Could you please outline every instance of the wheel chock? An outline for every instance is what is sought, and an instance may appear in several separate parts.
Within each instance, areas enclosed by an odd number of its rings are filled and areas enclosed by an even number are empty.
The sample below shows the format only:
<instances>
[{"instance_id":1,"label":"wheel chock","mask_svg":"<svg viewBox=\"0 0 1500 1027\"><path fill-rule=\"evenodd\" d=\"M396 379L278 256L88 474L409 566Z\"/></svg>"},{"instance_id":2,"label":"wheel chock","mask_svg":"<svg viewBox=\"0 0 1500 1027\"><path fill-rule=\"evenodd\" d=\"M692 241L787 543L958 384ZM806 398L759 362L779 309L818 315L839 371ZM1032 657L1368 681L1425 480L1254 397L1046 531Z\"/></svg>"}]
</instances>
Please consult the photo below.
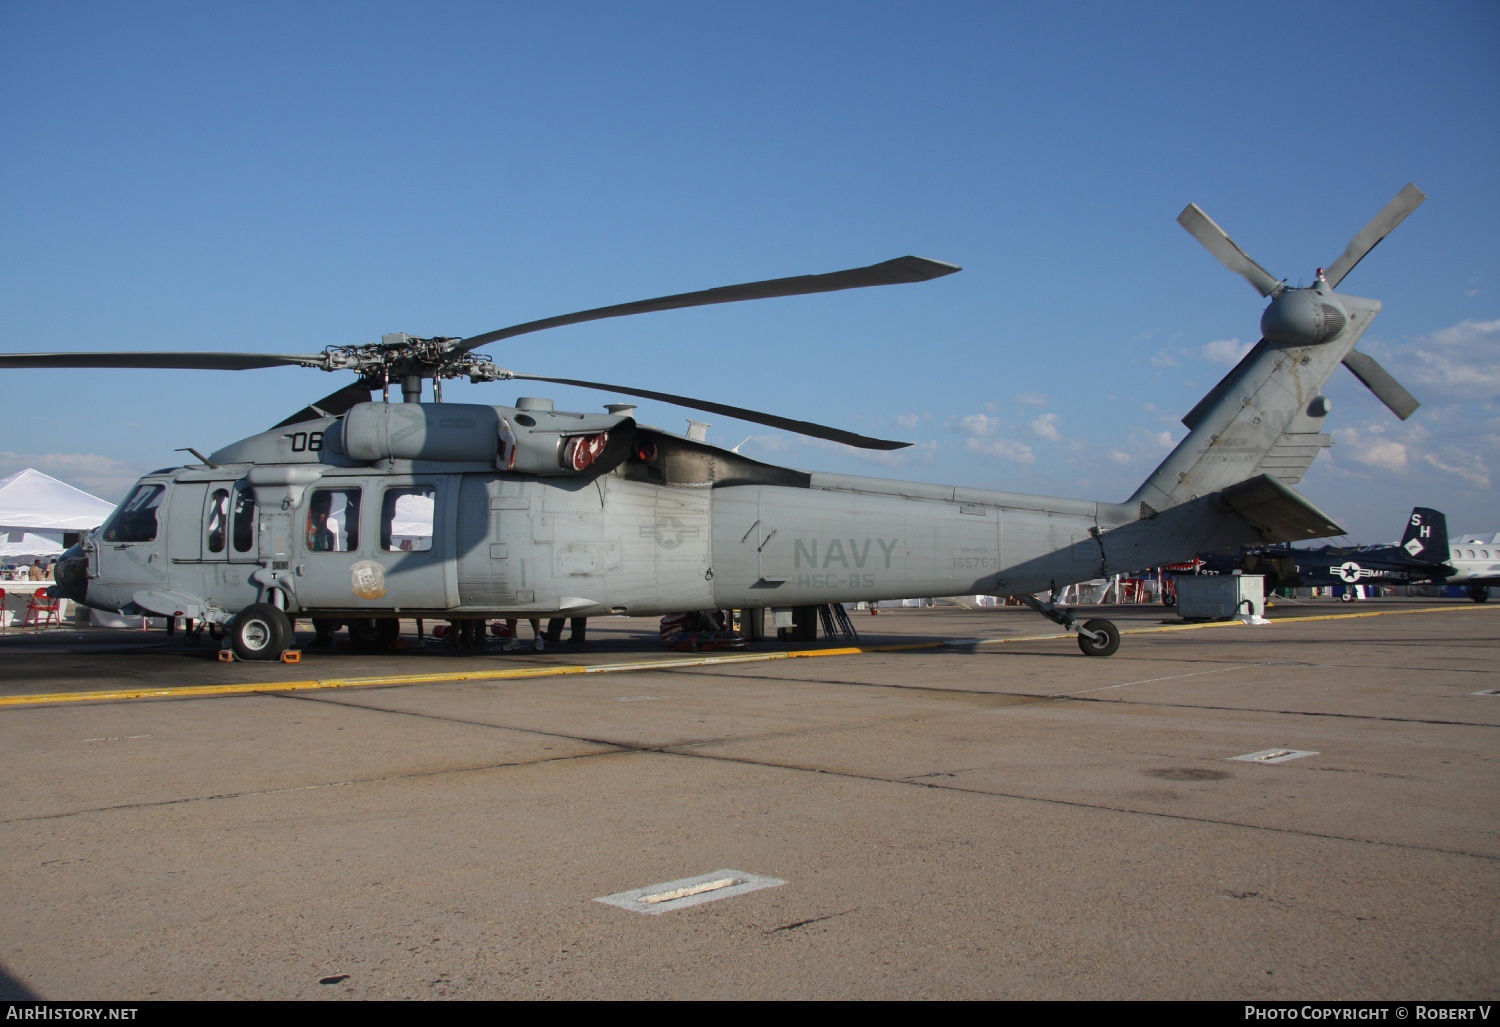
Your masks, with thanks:
<instances>
[{"instance_id":1,"label":"wheel chock","mask_svg":"<svg viewBox=\"0 0 1500 1027\"><path fill-rule=\"evenodd\" d=\"M219 662L235 662L235 656L232 649L222 649L218 651L218 658Z\"/></svg>"},{"instance_id":2,"label":"wheel chock","mask_svg":"<svg viewBox=\"0 0 1500 1027\"><path fill-rule=\"evenodd\" d=\"M282 653L280 658L282 663L289 664L299 664L302 657L302 652L298 649L288 649Z\"/></svg>"}]
</instances>

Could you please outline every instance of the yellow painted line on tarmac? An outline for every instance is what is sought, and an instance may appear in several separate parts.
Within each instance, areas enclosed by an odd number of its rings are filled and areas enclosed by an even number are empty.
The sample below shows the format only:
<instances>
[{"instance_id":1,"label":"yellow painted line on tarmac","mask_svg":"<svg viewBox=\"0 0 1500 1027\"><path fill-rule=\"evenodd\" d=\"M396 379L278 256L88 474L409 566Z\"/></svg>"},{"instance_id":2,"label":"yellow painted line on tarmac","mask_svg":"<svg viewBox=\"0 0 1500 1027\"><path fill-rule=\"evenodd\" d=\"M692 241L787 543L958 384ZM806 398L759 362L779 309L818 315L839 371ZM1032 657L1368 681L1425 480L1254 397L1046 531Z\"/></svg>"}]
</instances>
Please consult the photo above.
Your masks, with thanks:
<instances>
[{"instance_id":1,"label":"yellow painted line on tarmac","mask_svg":"<svg viewBox=\"0 0 1500 1027\"><path fill-rule=\"evenodd\" d=\"M1431 613L1475 612L1487 609L1500 610L1500 606L1489 607L1478 604L1467 605L1387 610L1275 618L1271 618L1271 624L1258 626L1291 625L1308 622L1355 619L1386 616ZM1238 619L1222 621L1212 621L1121 630L1121 636L1251 626ZM988 644L1072 637L1066 633L1026 636L1012 638L951 640L945 645L972 644Z\"/></svg>"},{"instance_id":2,"label":"yellow painted line on tarmac","mask_svg":"<svg viewBox=\"0 0 1500 1027\"><path fill-rule=\"evenodd\" d=\"M294 692L346 688L360 688L427 683L526 679L583 674L616 673L672 669L785 659L851 655L868 652L941 647L945 642L935 641L875 647L849 647L828 649L612 663L608 664L518 667L501 670L452 671L423 674L401 674L355 677L182 686L150 687L0 696L0 707L10 706L157 698L190 698L212 696Z\"/></svg>"},{"instance_id":3,"label":"yellow painted line on tarmac","mask_svg":"<svg viewBox=\"0 0 1500 1027\"><path fill-rule=\"evenodd\" d=\"M252 694L268 694L333 689L383 687L411 684L529 679L586 674L622 673L750 663L787 659L831 657L955 647L1064 639L1072 637L1068 632L1000 638L953 639L834 648L581 665L515 667L502 670L447 671L422 674L400 674L336 678L117 689L0 696L0 707L159 698L187 698ZM1286 624L1410 614L1475 611L1487 608L1477 604L1470 606L1451 606L1307 616L1272 622ZM1125 629L1120 634L1131 635L1246 626L1239 620Z\"/></svg>"}]
</instances>

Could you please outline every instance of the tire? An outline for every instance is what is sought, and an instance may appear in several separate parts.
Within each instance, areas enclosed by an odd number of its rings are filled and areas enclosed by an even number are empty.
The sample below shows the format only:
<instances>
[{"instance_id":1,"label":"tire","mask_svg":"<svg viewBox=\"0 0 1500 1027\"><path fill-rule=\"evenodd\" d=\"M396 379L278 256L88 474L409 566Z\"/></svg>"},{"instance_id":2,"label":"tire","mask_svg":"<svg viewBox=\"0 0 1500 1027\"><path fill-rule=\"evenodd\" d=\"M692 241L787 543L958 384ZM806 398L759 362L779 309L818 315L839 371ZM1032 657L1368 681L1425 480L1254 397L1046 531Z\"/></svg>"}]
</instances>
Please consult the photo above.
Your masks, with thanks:
<instances>
[{"instance_id":1,"label":"tire","mask_svg":"<svg viewBox=\"0 0 1500 1027\"><path fill-rule=\"evenodd\" d=\"M400 621L394 618L366 618L347 621L347 627L351 641L355 648L369 651L386 649L400 634Z\"/></svg>"},{"instance_id":2,"label":"tire","mask_svg":"<svg viewBox=\"0 0 1500 1027\"><path fill-rule=\"evenodd\" d=\"M278 661L289 646L293 636L291 624L284 612L268 603L255 603L241 610L229 623L229 633L232 649L238 659L248 661Z\"/></svg>"},{"instance_id":3,"label":"tire","mask_svg":"<svg viewBox=\"0 0 1500 1027\"><path fill-rule=\"evenodd\" d=\"M1355 597L1353 593L1349 591L1345 591L1339 597L1341 602L1351 602L1355 601Z\"/></svg>"},{"instance_id":4,"label":"tire","mask_svg":"<svg viewBox=\"0 0 1500 1027\"><path fill-rule=\"evenodd\" d=\"M1476 603L1483 603L1488 601L1489 597L1489 591L1487 587L1473 587L1469 593L1469 598Z\"/></svg>"},{"instance_id":5,"label":"tire","mask_svg":"<svg viewBox=\"0 0 1500 1027\"><path fill-rule=\"evenodd\" d=\"M1111 621L1104 619L1094 619L1084 623L1083 628L1087 631L1106 635L1102 644L1081 632L1078 636L1079 646L1084 655L1094 657L1107 657L1112 655L1118 650L1120 643L1120 632Z\"/></svg>"}]
</instances>

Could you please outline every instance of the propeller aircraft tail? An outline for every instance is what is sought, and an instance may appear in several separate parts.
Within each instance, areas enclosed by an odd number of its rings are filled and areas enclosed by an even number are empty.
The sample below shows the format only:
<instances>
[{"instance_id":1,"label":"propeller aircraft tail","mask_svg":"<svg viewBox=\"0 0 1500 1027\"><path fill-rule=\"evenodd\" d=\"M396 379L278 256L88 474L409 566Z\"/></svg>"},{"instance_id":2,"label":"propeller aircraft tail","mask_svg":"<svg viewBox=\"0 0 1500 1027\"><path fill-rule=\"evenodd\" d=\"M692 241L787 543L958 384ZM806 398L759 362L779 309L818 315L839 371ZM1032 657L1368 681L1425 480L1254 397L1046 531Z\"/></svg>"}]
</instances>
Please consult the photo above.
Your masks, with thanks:
<instances>
[{"instance_id":1,"label":"propeller aircraft tail","mask_svg":"<svg viewBox=\"0 0 1500 1027\"><path fill-rule=\"evenodd\" d=\"M1441 511L1418 507L1413 509L1400 545L1403 550L1413 559L1435 564L1445 563L1449 556L1449 546L1445 515Z\"/></svg>"}]
</instances>

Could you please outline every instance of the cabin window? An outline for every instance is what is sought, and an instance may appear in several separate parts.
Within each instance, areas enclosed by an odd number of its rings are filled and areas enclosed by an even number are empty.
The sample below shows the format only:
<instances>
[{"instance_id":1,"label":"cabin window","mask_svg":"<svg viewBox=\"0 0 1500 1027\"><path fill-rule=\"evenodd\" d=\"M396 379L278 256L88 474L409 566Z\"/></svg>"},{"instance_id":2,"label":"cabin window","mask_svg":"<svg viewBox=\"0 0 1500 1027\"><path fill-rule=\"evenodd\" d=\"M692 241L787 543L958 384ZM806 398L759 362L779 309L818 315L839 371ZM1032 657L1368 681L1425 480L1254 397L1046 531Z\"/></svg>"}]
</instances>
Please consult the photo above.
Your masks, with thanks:
<instances>
[{"instance_id":1,"label":"cabin window","mask_svg":"<svg viewBox=\"0 0 1500 1027\"><path fill-rule=\"evenodd\" d=\"M306 532L306 548L311 552L347 552L359 549L359 513L361 490L357 488L343 489L321 489L314 492L308 507L308 516Z\"/></svg>"},{"instance_id":2,"label":"cabin window","mask_svg":"<svg viewBox=\"0 0 1500 1027\"><path fill-rule=\"evenodd\" d=\"M256 510L253 498L249 492L242 490L236 494L232 522L233 549L239 553L250 553L256 548Z\"/></svg>"},{"instance_id":3,"label":"cabin window","mask_svg":"<svg viewBox=\"0 0 1500 1027\"><path fill-rule=\"evenodd\" d=\"M223 553L226 544L228 515L228 489L218 489L213 492L209 501L206 522L206 548L211 553Z\"/></svg>"},{"instance_id":4,"label":"cabin window","mask_svg":"<svg viewBox=\"0 0 1500 1027\"><path fill-rule=\"evenodd\" d=\"M434 526L435 500L435 487L427 484L407 487L388 489L384 495L381 524L381 548L387 551L423 552L432 549Z\"/></svg>"},{"instance_id":5,"label":"cabin window","mask_svg":"<svg viewBox=\"0 0 1500 1027\"><path fill-rule=\"evenodd\" d=\"M104 531L104 540L108 542L154 542L158 530L157 511L165 497L165 486L158 484L137 486L113 515Z\"/></svg>"}]
</instances>

